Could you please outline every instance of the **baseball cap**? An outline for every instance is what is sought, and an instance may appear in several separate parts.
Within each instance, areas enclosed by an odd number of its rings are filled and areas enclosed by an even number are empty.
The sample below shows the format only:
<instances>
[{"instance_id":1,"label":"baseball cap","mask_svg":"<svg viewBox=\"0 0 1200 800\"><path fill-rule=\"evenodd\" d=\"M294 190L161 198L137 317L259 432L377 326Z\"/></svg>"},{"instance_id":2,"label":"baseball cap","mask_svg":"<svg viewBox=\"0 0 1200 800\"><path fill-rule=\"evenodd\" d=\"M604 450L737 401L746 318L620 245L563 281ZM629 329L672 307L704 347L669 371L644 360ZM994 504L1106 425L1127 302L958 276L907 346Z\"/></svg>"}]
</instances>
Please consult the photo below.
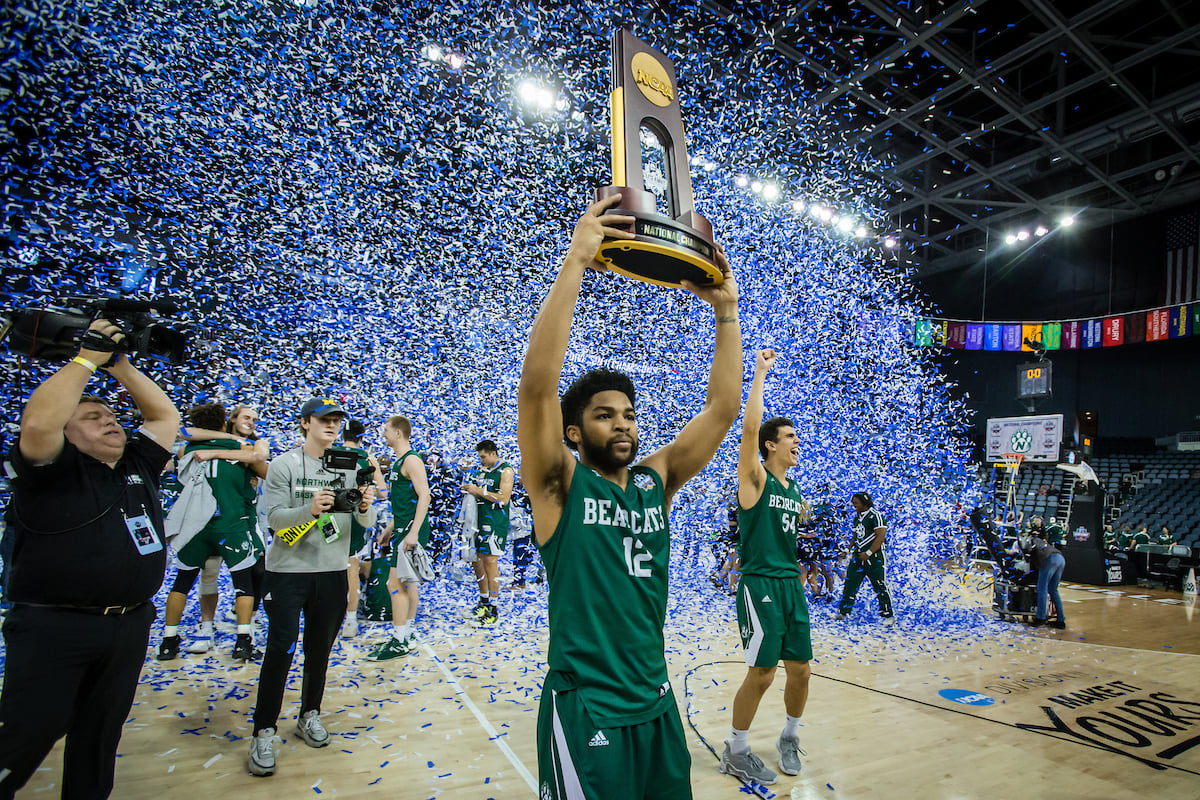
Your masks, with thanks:
<instances>
[{"instance_id":1,"label":"baseball cap","mask_svg":"<svg viewBox=\"0 0 1200 800\"><path fill-rule=\"evenodd\" d=\"M311 416L321 417L335 413L346 415L346 412L340 407L336 401L328 398L312 398L304 403L300 410L300 417Z\"/></svg>"}]
</instances>

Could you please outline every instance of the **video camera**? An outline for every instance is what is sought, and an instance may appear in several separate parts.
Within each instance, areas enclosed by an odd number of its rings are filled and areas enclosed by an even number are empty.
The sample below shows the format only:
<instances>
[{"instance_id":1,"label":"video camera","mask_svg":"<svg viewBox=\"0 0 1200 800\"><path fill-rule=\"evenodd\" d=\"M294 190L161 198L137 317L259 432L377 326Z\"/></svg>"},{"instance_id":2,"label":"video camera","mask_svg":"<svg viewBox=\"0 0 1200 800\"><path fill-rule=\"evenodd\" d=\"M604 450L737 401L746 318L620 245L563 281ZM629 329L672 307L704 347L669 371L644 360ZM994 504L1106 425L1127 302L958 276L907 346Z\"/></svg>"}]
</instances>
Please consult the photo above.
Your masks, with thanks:
<instances>
[{"instance_id":1,"label":"video camera","mask_svg":"<svg viewBox=\"0 0 1200 800\"><path fill-rule=\"evenodd\" d=\"M169 314L179 311L176 302L169 299L147 300L116 298L73 296L45 309L31 308L18 309L0 322L0 341L7 340L10 351L33 358L51 361L68 360L76 354L92 322L102 318L113 322L125 335L116 348L118 352L141 355L179 366L184 363L187 346L196 327L189 323L160 319L154 312Z\"/></svg>"},{"instance_id":2,"label":"video camera","mask_svg":"<svg viewBox=\"0 0 1200 800\"><path fill-rule=\"evenodd\" d=\"M358 487L368 485L371 481L376 468L372 465L356 470L356 487L343 488L344 475L340 473L331 486L334 492L334 502L330 511L336 513L353 513L365 495ZM322 455L322 467L330 471L356 469L358 461L358 454L350 450L329 447Z\"/></svg>"}]
</instances>

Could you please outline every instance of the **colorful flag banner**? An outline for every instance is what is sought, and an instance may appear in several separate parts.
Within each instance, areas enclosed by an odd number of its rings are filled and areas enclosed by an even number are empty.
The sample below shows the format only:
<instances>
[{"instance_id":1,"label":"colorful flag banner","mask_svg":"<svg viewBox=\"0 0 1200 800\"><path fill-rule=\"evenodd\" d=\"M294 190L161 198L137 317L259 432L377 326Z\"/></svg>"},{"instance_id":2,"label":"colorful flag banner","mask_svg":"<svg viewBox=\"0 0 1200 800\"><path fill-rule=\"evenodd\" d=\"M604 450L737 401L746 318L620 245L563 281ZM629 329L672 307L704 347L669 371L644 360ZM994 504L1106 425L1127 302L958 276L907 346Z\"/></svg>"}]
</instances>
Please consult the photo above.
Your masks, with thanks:
<instances>
[{"instance_id":1,"label":"colorful flag banner","mask_svg":"<svg viewBox=\"0 0 1200 800\"><path fill-rule=\"evenodd\" d=\"M982 324L973 324L969 323L966 327L965 349L970 350L979 350L983 349L984 339L984 332L985 326Z\"/></svg>"},{"instance_id":2,"label":"colorful flag banner","mask_svg":"<svg viewBox=\"0 0 1200 800\"><path fill-rule=\"evenodd\" d=\"M1003 349L1006 351L1018 351L1022 349L1022 325L1018 324L1009 324L1003 326Z\"/></svg>"},{"instance_id":3,"label":"colorful flag banner","mask_svg":"<svg viewBox=\"0 0 1200 800\"><path fill-rule=\"evenodd\" d=\"M948 328L947 345L953 349L964 349L966 344L966 323L949 323Z\"/></svg>"},{"instance_id":4,"label":"colorful flag banner","mask_svg":"<svg viewBox=\"0 0 1200 800\"><path fill-rule=\"evenodd\" d=\"M1078 321L1063 322L1063 348L1070 350L1077 350L1081 348L1082 344L1082 322Z\"/></svg>"},{"instance_id":5,"label":"colorful flag banner","mask_svg":"<svg viewBox=\"0 0 1200 800\"><path fill-rule=\"evenodd\" d=\"M1142 343L1146 340L1147 328L1147 316L1143 313L1133 313L1125 316L1124 327L1124 337L1125 343L1130 344Z\"/></svg>"},{"instance_id":6,"label":"colorful flag banner","mask_svg":"<svg viewBox=\"0 0 1200 800\"><path fill-rule=\"evenodd\" d=\"M1180 306L1170 310L1169 334L1170 338L1176 338L1190 336L1193 332L1192 324L1191 307L1187 306Z\"/></svg>"},{"instance_id":7,"label":"colorful flag banner","mask_svg":"<svg viewBox=\"0 0 1200 800\"><path fill-rule=\"evenodd\" d=\"M1032 351L1036 349L1044 349L1044 347L1040 347L1042 340L1042 325L1040 324L1022 324L1022 336L1021 349L1025 351Z\"/></svg>"},{"instance_id":8,"label":"colorful flag banner","mask_svg":"<svg viewBox=\"0 0 1200 800\"><path fill-rule=\"evenodd\" d=\"M1115 346L1123 344L1124 338L1124 316L1114 316L1103 319L1103 347Z\"/></svg>"},{"instance_id":9,"label":"colorful flag banner","mask_svg":"<svg viewBox=\"0 0 1200 800\"><path fill-rule=\"evenodd\" d=\"M1160 309L1148 312L1145 316L1146 322L1146 341L1160 341L1169 338L1170 312L1166 309Z\"/></svg>"},{"instance_id":10,"label":"colorful flag banner","mask_svg":"<svg viewBox=\"0 0 1200 800\"><path fill-rule=\"evenodd\" d=\"M999 351L1003 349L1002 342L1002 338L1003 326L999 324L985 324L984 349L990 351Z\"/></svg>"},{"instance_id":11,"label":"colorful flag banner","mask_svg":"<svg viewBox=\"0 0 1200 800\"><path fill-rule=\"evenodd\" d=\"M1102 331L1103 321L1099 319L1082 321L1082 347L1085 349L1091 349L1101 347L1102 343Z\"/></svg>"},{"instance_id":12,"label":"colorful flag banner","mask_svg":"<svg viewBox=\"0 0 1200 800\"><path fill-rule=\"evenodd\" d=\"M1042 341L1045 350L1057 350L1061 348L1062 334L1062 323L1046 323L1042 325Z\"/></svg>"}]
</instances>

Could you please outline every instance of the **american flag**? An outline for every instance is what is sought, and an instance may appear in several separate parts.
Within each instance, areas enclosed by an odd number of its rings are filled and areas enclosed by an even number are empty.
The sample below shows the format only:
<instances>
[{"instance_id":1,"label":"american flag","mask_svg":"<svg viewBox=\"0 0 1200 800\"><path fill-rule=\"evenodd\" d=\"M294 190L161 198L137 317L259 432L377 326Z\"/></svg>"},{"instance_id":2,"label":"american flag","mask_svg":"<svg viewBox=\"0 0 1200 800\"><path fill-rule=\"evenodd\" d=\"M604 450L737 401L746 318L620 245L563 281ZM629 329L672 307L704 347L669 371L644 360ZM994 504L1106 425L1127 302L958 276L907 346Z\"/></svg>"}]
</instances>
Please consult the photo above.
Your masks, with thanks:
<instances>
[{"instance_id":1,"label":"american flag","mask_svg":"<svg viewBox=\"0 0 1200 800\"><path fill-rule=\"evenodd\" d=\"M1200 299L1200 212L1193 212L1171 219L1166 225L1166 243L1165 304L1172 305L1191 302Z\"/></svg>"}]
</instances>

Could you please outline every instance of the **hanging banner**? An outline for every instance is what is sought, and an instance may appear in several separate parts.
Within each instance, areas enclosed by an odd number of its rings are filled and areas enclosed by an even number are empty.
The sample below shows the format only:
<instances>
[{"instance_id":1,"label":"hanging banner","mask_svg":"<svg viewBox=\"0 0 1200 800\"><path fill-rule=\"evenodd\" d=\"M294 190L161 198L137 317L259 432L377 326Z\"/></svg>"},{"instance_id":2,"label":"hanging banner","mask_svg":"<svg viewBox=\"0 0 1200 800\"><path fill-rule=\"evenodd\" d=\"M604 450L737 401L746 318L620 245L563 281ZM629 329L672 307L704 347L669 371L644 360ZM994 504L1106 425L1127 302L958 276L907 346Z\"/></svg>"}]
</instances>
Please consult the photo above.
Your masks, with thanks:
<instances>
[{"instance_id":1,"label":"hanging banner","mask_svg":"<svg viewBox=\"0 0 1200 800\"><path fill-rule=\"evenodd\" d=\"M1021 349L1022 325L1018 324L1009 324L1003 326L1003 349L1006 351L1018 351Z\"/></svg>"},{"instance_id":2,"label":"hanging banner","mask_svg":"<svg viewBox=\"0 0 1200 800\"><path fill-rule=\"evenodd\" d=\"M1107 347L1121 345L1124 341L1124 316L1114 316L1103 319L1103 346Z\"/></svg>"},{"instance_id":3,"label":"hanging banner","mask_svg":"<svg viewBox=\"0 0 1200 800\"><path fill-rule=\"evenodd\" d=\"M1169 338L1176 338L1192 335L1192 327L1191 306L1182 306L1170 309L1169 332Z\"/></svg>"},{"instance_id":4,"label":"hanging banner","mask_svg":"<svg viewBox=\"0 0 1200 800\"><path fill-rule=\"evenodd\" d=\"M1200 335L1200 304L1197 304L1188 306L1189 314L1191 318L1191 335Z\"/></svg>"},{"instance_id":5,"label":"hanging banner","mask_svg":"<svg viewBox=\"0 0 1200 800\"><path fill-rule=\"evenodd\" d=\"M1137 313L1126 315L1124 319L1124 343L1129 344L1143 343L1146 339L1147 329L1147 316L1143 313Z\"/></svg>"},{"instance_id":6,"label":"hanging banner","mask_svg":"<svg viewBox=\"0 0 1200 800\"><path fill-rule=\"evenodd\" d=\"M1082 345L1083 349L1091 349L1101 347L1102 343L1102 331L1103 321L1098 319L1082 321Z\"/></svg>"},{"instance_id":7,"label":"hanging banner","mask_svg":"<svg viewBox=\"0 0 1200 800\"><path fill-rule=\"evenodd\" d=\"M933 342L933 330L934 324L932 320L924 319L917 320L915 331L915 342L917 346L922 347L931 346Z\"/></svg>"},{"instance_id":8,"label":"hanging banner","mask_svg":"<svg viewBox=\"0 0 1200 800\"><path fill-rule=\"evenodd\" d=\"M984 341L984 332L985 326L982 324L972 324L968 323L966 327L965 349L970 350L982 350Z\"/></svg>"},{"instance_id":9,"label":"hanging banner","mask_svg":"<svg viewBox=\"0 0 1200 800\"><path fill-rule=\"evenodd\" d=\"M1146 341L1161 341L1169 338L1170 315L1170 311L1166 309L1161 309L1148 312L1145 316L1146 324Z\"/></svg>"},{"instance_id":10,"label":"hanging banner","mask_svg":"<svg viewBox=\"0 0 1200 800\"><path fill-rule=\"evenodd\" d=\"M1022 324L1022 338L1021 349L1024 351L1031 351L1045 348L1037 346L1042 344L1042 324ZM1031 347L1030 343L1034 343Z\"/></svg>"},{"instance_id":11,"label":"hanging banner","mask_svg":"<svg viewBox=\"0 0 1200 800\"><path fill-rule=\"evenodd\" d=\"M1063 348L1069 350L1077 350L1081 348L1082 344L1082 322L1078 321L1063 322Z\"/></svg>"},{"instance_id":12,"label":"hanging banner","mask_svg":"<svg viewBox=\"0 0 1200 800\"><path fill-rule=\"evenodd\" d=\"M953 349L964 349L966 345L966 331L967 327L966 323L949 323L948 327L947 346Z\"/></svg>"},{"instance_id":13,"label":"hanging banner","mask_svg":"<svg viewBox=\"0 0 1200 800\"><path fill-rule=\"evenodd\" d=\"M1042 325L1042 341L1045 350L1059 350L1061 346L1062 334L1062 323L1046 323Z\"/></svg>"},{"instance_id":14,"label":"hanging banner","mask_svg":"<svg viewBox=\"0 0 1200 800\"><path fill-rule=\"evenodd\" d=\"M999 324L986 324L984 336L984 349L990 351L998 351L1002 350L1002 334L1003 326Z\"/></svg>"}]
</instances>

